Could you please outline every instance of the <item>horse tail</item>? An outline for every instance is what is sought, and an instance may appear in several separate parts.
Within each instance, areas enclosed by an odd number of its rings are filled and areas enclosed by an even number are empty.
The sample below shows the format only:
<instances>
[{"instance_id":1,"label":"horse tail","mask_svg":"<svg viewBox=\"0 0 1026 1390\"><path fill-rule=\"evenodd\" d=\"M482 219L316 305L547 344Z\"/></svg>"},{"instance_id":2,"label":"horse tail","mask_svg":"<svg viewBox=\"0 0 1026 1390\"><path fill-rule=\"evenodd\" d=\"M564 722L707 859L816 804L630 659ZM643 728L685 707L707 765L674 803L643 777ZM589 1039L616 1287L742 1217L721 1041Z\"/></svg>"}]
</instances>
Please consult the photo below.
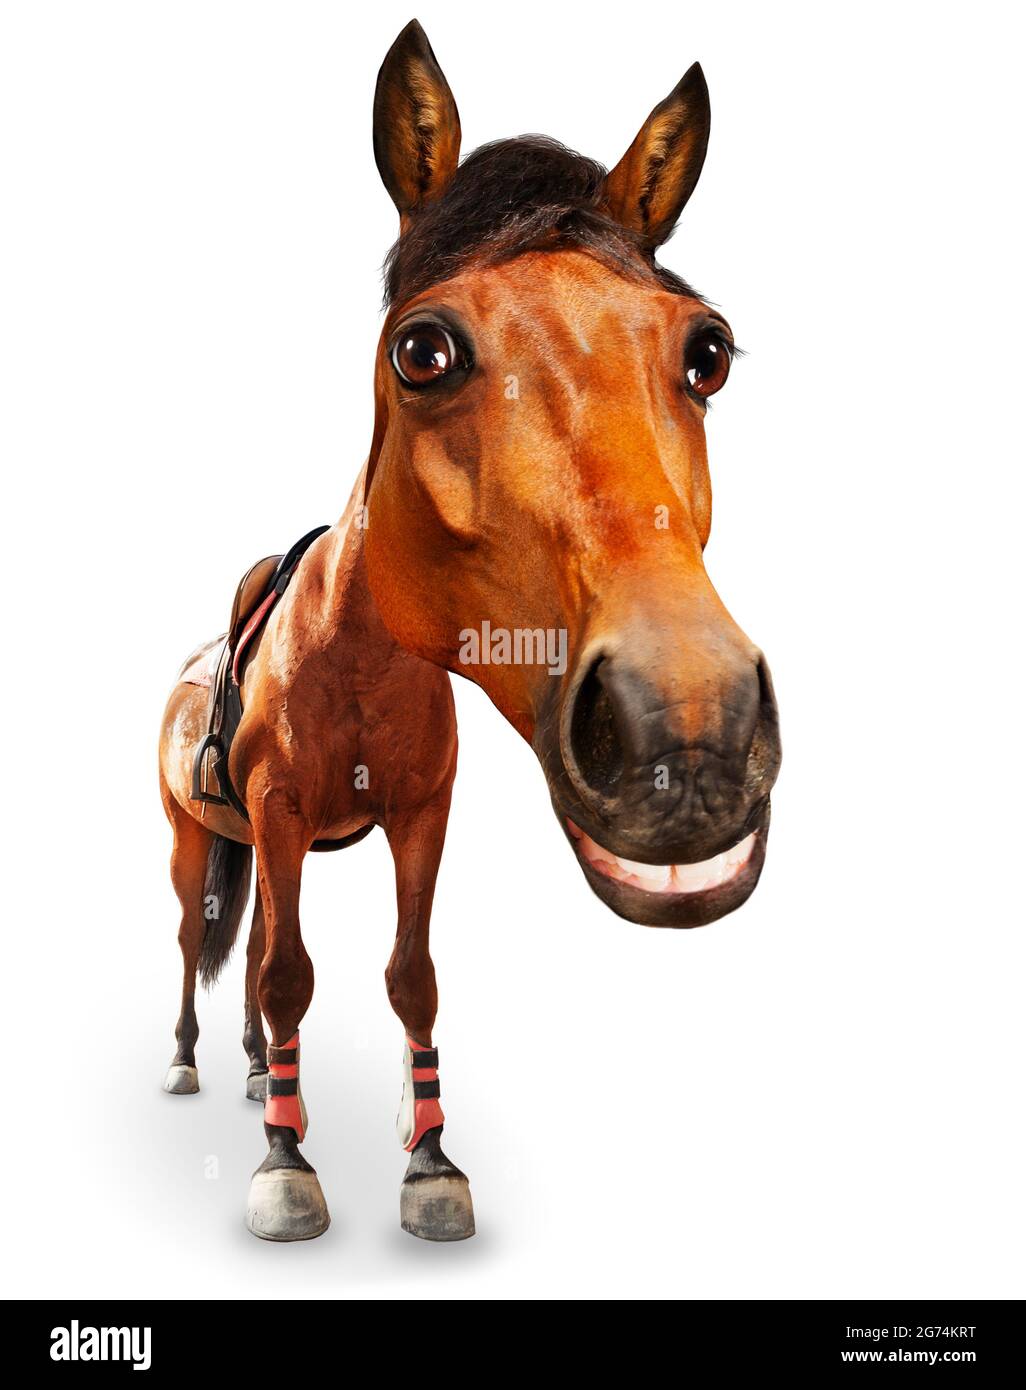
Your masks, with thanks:
<instances>
[{"instance_id":1,"label":"horse tail","mask_svg":"<svg viewBox=\"0 0 1026 1390\"><path fill-rule=\"evenodd\" d=\"M206 925L199 956L198 971L203 984L209 988L215 983L232 952L249 895L253 852L252 847L215 834L208 852L204 890L204 909Z\"/></svg>"}]
</instances>

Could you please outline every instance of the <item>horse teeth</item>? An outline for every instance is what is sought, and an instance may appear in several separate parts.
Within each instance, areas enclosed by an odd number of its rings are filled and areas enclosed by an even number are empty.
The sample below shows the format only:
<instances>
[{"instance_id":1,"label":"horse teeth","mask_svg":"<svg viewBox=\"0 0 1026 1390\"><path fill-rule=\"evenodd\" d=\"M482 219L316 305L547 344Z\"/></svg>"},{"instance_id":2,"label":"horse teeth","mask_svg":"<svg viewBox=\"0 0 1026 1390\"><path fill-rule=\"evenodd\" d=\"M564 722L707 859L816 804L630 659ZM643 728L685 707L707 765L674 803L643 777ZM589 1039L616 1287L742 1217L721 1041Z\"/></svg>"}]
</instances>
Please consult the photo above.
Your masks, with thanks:
<instances>
[{"instance_id":1,"label":"horse teeth","mask_svg":"<svg viewBox=\"0 0 1026 1390\"><path fill-rule=\"evenodd\" d=\"M742 866L750 857L755 841L755 833L753 832L732 849L726 852L726 860L728 867L738 868Z\"/></svg>"},{"instance_id":2,"label":"horse teeth","mask_svg":"<svg viewBox=\"0 0 1026 1390\"><path fill-rule=\"evenodd\" d=\"M646 888L660 890L668 886L673 870L673 866L667 865L654 865L637 862L618 857L618 864L628 875L641 880Z\"/></svg>"},{"instance_id":3,"label":"horse teeth","mask_svg":"<svg viewBox=\"0 0 1026 1390\"><path fill-rule=\"evenodd\" d=\"M730 849L704 861L672 865L652 865L619 857L600 845L568 819L567 824L580 855L605 876L647 892L680 894L699 893L721 886L736 877L748 862L755 846L756 834L751 833Z\"/></svg>"},{"instance_id":4,"label":"horse teeth","mask_svg":"<svg viewBox=\"0 0 1026 1390\"><path fill-rule=\"evenodd\" d=\"M688 892L702 891L717 886L724 881L726 870L726 854L720 854L709 860L693 864L674 865L673 875L677 891Z\"/></svg>"}]
</instances>

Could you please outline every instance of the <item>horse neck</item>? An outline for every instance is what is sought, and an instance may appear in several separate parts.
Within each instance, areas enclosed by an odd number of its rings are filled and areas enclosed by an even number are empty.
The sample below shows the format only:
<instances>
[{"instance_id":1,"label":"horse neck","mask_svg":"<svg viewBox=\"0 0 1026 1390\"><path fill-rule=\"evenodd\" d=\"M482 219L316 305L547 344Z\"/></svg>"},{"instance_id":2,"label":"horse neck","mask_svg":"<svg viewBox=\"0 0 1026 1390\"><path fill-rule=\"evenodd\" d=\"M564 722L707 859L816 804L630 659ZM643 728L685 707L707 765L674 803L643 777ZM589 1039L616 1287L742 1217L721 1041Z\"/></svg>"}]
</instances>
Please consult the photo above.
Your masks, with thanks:
<instances>
[{"instance_id":1,"label":"horse neck","mask_svg":"<svg viewBox=\"0 0 1026 1390\"><path fill-rule=\"evenodd\" d=\"M369 586L365 552L367 466L365 464L357 479L345 511L330 536L323 563L323 620L342 635L347 630L359 628L363 639L372 638L376 651L397 647L380 617Z\"/></svg>"}]
</instances>

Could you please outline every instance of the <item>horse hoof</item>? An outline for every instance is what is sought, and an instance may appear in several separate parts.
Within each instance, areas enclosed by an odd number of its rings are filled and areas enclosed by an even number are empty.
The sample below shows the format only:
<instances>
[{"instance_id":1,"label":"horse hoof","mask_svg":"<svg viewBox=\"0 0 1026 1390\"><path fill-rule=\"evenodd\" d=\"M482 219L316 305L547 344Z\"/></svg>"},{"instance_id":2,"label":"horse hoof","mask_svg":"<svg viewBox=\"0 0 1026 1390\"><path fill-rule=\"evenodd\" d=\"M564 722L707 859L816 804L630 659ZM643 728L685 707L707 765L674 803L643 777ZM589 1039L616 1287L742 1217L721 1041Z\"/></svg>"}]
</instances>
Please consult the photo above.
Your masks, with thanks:
<instances>
[{"instance_id":1,"label":"horse hoof","mask_svg":"<svg viewBox=\"0 0 1026 1390\"><path fill-rule=\"evenodd\" d=\"M267 1071L250 1074L247 1078L246 1087L246 1098L263 1104L266 1097Z\"/></svg>"},{"instance_id":2,"label":"horse hoof","mask_svg":"<svg viewBox=\"0 0 1026 1390\"><path fill-rule=\"evenodd\" d=\"M278 1168L254 1173L250 1188L245 1223L250 1232L262 1239L281 1242L313 1239L323 1233L330 1223L330 1217L315 1171L295 1168Z\"/></svg>"},{"instance_id":3,"label":"horse hoof","mask_svg":"<svg viewBox=\"0 0 1026 1390\"><path fill-rule=\"evenodd\" d=\"M475 1234L473 1207L468 1180L463 1176L440 1175L404 1181L401 1188L401 1224L403 1229L418 1238L434 1241L456 1241L466 1239Z\"/></svg>"},{"instance_id":4,"label":"horse hoof","mask_svg":"<svg viewBox=\"0 0 1026 1390\"><path fill-rule=\"evenodd\" d=\"M168 1071L162 1087L168 1094L183 1095L196 1093L200 1090L197 1067L184 1064L172 1064Z\"/></svg>"}]
</instances>

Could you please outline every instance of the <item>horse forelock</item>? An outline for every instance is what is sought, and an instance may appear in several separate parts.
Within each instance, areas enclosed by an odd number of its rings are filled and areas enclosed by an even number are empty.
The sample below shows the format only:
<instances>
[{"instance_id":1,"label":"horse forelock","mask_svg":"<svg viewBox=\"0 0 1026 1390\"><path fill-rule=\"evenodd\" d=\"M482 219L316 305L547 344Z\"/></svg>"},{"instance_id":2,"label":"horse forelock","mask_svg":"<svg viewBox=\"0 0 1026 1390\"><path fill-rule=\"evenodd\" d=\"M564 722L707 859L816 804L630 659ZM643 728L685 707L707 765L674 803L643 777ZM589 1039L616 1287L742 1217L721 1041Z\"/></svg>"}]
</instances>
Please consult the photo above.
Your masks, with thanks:
<instances>
[{"instance_id":1,"label":"horse forelock","mask_svg":"<svg viewBox=\"0 0 1026 1390\"><path fill-rule=\"evenodd\" d=\"M639 236L612 219L604 205L605 167L547 137L531 135L483 145L464 160L442 196L419 212L387 254L384 269L386 307L402 302L465 269L471 262L494 263L537 248L573 247L594 255L625 275L657 281L672 292L698 297L682 279L657 264Z\"/></svg>"}]
</instances>

